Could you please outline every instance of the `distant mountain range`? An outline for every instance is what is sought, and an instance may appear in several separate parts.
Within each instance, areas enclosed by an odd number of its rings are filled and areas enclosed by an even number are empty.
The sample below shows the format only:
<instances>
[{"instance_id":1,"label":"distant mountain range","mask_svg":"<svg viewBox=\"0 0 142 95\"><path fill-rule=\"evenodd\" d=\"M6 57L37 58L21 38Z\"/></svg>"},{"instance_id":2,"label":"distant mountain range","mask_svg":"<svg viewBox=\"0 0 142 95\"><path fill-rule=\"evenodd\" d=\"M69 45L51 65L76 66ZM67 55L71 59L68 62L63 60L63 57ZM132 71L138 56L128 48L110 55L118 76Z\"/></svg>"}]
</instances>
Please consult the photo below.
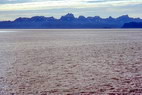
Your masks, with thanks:
<instances>
[{"instance_id":1,"label":"distant mountain range","mask_svg":"<svg viewBox=\"0 0 142 95\"><path fill-rule=\"evenodd\" d=\"M130 23L125 23L122 28L142 28L142 22L128 22Z\"/></svg>"},{"instance_id":2,"label":"distant mountain range","mask_svg":"<svg viewBox=\"0 0 142 95\"><path fill-rule=\"evenodd\" d=\"M13 21L0 21L0 28L3 29L52 29L61 28L65 29L70 28L142 28L142 19L138 18L134 18L130 17L127 15L123 15L117 18L110 17L106 18L102 18L98 16L90 17L79 16L77 19L72 13L69 13L64 16L61 16L60 20L53 17L36 16L29 18L25 18L27 17L22 18L20 17L16 19Z\"/></svg>"}]
</instances>

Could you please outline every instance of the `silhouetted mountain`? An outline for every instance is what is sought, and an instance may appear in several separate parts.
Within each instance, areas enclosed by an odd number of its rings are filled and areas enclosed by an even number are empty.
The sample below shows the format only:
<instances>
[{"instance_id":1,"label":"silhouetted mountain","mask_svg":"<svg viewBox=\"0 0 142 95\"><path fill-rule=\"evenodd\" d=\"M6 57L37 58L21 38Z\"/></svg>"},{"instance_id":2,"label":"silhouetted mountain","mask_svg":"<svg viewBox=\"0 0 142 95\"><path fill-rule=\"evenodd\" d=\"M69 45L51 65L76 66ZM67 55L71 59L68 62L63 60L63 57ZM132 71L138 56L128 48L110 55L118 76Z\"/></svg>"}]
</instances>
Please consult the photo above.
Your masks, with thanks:
<instances>
[{"instance_id":1,"label":"silhouetted mountain","mask_svg":"<svg viewBox=\"0 0 142 95\"><path fill-rule=\"evenodd\" d=\"M76 19L73 14L68 13L67 15L61 17L60 20L63 21L74 21Z\"/></svg>"},{"instance_id":2,"label":"silhouetted mountain","mask_svg":"<svg viewBox=\"0 0 142 95\"><path fill-rule=\"evenodd\" d=\"M130 23L125 23L122 28L142 28L142 22L128 22Z\"/></svg>"},{"instance_id":3,"label":"silhouetted mountain","mask_svg":"<svg viewBox=\"0 0 142 95\"><path fill-rule=\"evenodd\" d=\"M102 18L98 16L90 17L79 16L77 19L72 13L69 13L64 16L61 16L60 20L53 17L36 16L29 18L22 18L20 17L16 19L13 21L1 21L0 24L0 28L13 28L18 29L16 28L20 29L24 28L25 29L41 29L58 28L121 28L125 23L136 22L142 22L142 19L138 18L132 18L127 15L119 16L121 17L115 18L111 17L111 16L107 18Z\"/></svg>"}]
</instances>

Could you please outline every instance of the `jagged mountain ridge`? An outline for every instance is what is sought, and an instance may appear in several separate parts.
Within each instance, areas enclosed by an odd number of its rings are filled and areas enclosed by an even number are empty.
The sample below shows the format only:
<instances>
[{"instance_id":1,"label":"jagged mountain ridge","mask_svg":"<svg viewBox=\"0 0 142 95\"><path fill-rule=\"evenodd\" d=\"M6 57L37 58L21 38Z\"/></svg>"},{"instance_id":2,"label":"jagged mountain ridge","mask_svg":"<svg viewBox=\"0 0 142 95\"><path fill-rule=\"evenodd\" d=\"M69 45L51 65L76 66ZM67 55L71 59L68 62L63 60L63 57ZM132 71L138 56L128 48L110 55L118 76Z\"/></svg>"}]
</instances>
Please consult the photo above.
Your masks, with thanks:
<instances>
[{"instance_id":1,"label":"jagged mountain ridge","mask_svg":"<svg viewBox=\"0 0 142 95\"><path fill-rule=\"evenodd\" d=\"M20 28L29 29L40 29L57 28L121 28L125 23L134 22L142 22L142 19L138 18L134 18L127 16L129 15L124 15L117 18L114 18L110 16L111 17L106 18L102 18L98 16L90 17L80 16L77 18L71 13L66 14L65 16L61 16L60 20L53 17L36 16L29 18L25 18L27 17L22 18L20 17L16 19L13 21L1 21L0 24L0 28L15 28L22 29Z\"/></svg>"}]
</instances>

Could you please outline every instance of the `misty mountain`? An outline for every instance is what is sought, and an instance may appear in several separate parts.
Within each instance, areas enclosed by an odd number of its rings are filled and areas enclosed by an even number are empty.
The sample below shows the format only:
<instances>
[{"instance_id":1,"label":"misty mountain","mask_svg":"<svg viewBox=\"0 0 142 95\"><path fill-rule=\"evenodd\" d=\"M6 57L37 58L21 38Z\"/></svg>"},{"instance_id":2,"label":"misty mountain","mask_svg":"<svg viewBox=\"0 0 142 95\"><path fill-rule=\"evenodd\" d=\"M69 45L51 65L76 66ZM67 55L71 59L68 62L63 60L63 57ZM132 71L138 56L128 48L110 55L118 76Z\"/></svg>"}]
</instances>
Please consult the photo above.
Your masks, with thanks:
<instances>
[{"instance_id":1,"label":"misty mountain","mask_svg":"<svg viewBox=\"0 0 142 95\"><path fill-rule=\"evenodd\" d=\"M27 17L22 18L20 17L16 19L13 21L0 21L0 28L3 29L1 28L5 29L3 28L9 29L13 28L18 29L41 29L64 28L119 28L123 27L126 23L135 22L142 22L142 19L138 18L134 18L127 16L129 15L124 15L117 18L114 18L110 16L111 17L106 18L102 18L98 16L90 17L80 16L77 18L71 13L69 13L67 14L63 16L62 15L60 19L57 19L53 17L36 16L29 18L25 18Z\"/></svg>"}]
</instances>

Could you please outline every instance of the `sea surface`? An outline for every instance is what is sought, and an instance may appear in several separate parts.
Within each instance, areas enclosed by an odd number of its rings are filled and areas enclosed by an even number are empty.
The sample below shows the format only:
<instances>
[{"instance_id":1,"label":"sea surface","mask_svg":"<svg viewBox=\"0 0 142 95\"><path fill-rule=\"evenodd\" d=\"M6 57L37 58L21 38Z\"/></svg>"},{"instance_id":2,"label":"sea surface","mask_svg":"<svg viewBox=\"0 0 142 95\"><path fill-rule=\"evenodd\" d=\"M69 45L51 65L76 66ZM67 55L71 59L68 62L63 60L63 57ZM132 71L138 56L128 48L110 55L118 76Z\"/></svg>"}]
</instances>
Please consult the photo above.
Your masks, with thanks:
<instances>
[{"instance_id":1,"label":"sea surface","mask_svg":"<svg viewBox=\"0 0 142 95\"><path fill-rule=\"evenodd\" d=\"M106 95L123 94L128 95L132 94L134 95L138 95L142 94L142 29L42 29L44 30L36 29L37 30L31 29L12 29L6 30L2 29L4 30L0 30L0 95L49 95L68 95L66 94L75 95Z\"/></svg>"}]
</instances>

